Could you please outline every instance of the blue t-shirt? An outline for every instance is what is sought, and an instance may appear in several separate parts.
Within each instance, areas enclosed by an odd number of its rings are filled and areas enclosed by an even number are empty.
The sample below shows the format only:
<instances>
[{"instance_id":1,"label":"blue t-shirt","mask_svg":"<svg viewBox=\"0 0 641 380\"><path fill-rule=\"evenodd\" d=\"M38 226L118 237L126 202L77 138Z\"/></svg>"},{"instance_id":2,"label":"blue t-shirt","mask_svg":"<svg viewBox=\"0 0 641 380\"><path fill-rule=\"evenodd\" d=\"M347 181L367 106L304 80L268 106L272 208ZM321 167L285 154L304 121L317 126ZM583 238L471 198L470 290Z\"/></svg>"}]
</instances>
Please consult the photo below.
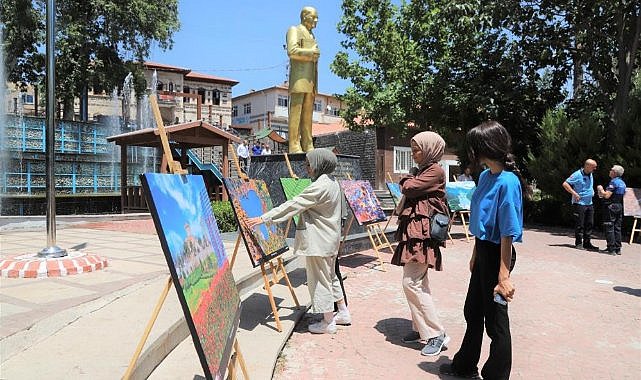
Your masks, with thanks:
<instances>
[{"instance_id":1,"label":"blue t-shirt","mask_svg":"<svg viewBox=\"0 0 641 380\"><path fill-rule=\"evenodd\" d=\"M625 194L626 186L623 180L619 177L614 177L610 182L606 189L606 191L610 191L614 195L619 195L623 196Z\"/></svg>"},{"instance_id":2,"label":"blue t-shirt","mask_svg":"<svg viewBox=\"0 0 641 380\"><path fill-rule=\"evenodd\" d=\"M521 186L518 178L514 173L504 170L497 174L492 174L488 168L481 173L477 187L473 194L471 202L470 225L470 232L480 239L499 244L502 237L512 236L514 242L522 242L523 219L522 194Z\"/></svg>"},{"instance_id":3,"label":"blue t-shirt","mask_svg":"<svg viewBox=\"0 0 641 380\"><path fill-rule=\"evenodd\" d=\"M573 204L588 205L592 205L592 199L594 195L593 182L593 178L592 173L588 174L584 174L583 169L579 169L566 179L566 182L571 185L574 190L576 191L580 198L579 201L575 201L573 196L571 200Z\"/></svg>"}]
</instances>

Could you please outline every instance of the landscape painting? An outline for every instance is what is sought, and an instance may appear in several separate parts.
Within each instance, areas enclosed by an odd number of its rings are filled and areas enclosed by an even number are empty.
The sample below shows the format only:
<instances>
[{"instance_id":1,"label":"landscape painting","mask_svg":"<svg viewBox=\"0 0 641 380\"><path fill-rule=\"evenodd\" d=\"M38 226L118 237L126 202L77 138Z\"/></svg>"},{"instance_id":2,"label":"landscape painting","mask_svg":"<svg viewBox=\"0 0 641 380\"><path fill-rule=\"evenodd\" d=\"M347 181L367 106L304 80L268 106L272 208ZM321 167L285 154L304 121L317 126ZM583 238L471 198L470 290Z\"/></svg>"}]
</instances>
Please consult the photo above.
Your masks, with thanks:
<instances>
[{"instance_id":1,"label":"landscape painting","mask_svg":"<svg viewBox=\"0 0 641 380\"><path fill-rule=\"evenodd\" d=\"M280 182L283 188L286 200L290 200L301 193L302 191L312 183L311 179L307 178L280 178ZM294 216L294 221L297 225L298 221L298 216Z\"/></svg>"},{"instance_id":2,"label":"landscape painting","mask_svg":"<svg viewBox=\"0 0 641 380\"><path fill-rule=\"evenodd\" d=\"M398 183L390 182L386 182L386 185L393 199L394 202L397 207L402 197L401 189L399 184Z\"/></svg>"},{"instance_id":3,"label":"landscape painting","mask_svg":"<svg viewBox=\"0 0 641 380\"><path fill-rule=\"evenodd\" d=\"M202 176L169 174L147 173L140 176L156 229L194 344L207 379L223 379L227 367L240 317L240 299Z\"/></svg>"},{"instance_id":4,"label":"landscape painting","mask_svg":"<svg viewBox=\"0 0 641 380\"><path fill-rule=\"evenodd\" d=\"M259 216L272 209L272 202L265 182L261 180L249 179L251 180L224 178L223 180L233 208L253 266L256 267L263 263L268 261L277 256L288 249L283 232L275 223L265 223L257 226L252 230L247 226L246 219Z\"/></svg>"},{"instance_id":5,"label":"landscape painting","mask_svg":"<svg viewBox=\"0 0 641 380\"><path fill-rule=\"evenodd\" d=\"M387 220L386 216L369 182L362 180L341 180L340 185L345 195L347 201L359 225L369 224Z\"/></svg>"},{"instance_id":6,"label":"landscape painting","mask_svg":"<svg viewBox=\"0 0 641 380\"><path fill-rule=\"evenodd\" d=\"M448 205L453 212L466 210L470 210L472 196L476 187L475 183L472 181L460 181L456 182L448 182L446 185L446 197Z\"/></svg>"}]
</instances>

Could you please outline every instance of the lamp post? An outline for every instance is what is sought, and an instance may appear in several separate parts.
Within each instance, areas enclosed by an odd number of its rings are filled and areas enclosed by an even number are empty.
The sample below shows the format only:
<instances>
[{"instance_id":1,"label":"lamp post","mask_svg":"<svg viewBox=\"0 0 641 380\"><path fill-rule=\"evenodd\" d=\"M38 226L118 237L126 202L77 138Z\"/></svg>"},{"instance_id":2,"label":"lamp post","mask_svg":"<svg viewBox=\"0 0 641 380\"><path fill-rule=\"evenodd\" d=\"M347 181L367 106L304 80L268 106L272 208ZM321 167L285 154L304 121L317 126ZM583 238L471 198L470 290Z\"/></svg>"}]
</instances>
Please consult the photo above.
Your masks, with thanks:
<instances>
[{"instance_id":1,"label":"lamp post","mask_svg":"<svg viewBox=\"0 0 641 380\"><path fill-rule=\"evenodd\" d=\"M46 9L46 67L47 89L46 112L46 127L45 131L46 143L46 189L47 211L46 225L47 231L47 247L42 250L38 253L38 257L45 257L49 258L62 257L67 255L66 250L56 246L55 197L55 175L54 171L55 155L55 43L55 0L47 0Z\"/></svg>"}]
</instances>

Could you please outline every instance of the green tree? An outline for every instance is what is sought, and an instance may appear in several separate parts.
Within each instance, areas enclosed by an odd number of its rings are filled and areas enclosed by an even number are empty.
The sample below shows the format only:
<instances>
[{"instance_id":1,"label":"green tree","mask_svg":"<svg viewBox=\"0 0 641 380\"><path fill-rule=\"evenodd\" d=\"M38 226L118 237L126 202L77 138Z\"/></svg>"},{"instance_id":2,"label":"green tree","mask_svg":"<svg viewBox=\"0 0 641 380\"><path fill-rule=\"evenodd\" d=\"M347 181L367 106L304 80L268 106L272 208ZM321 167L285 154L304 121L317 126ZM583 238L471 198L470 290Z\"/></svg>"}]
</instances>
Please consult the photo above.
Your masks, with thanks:
<instances>
[{"instance_id":1,"label":"green tree","mask_svg":"<svg viewBox=\"0 0 641 380\"><path fill-rule=\"evenodd\" d=\"M163 49L171 47L173 33L179 29L177 0L130 0L125 2L116 0L58 0L56 12L56 91L58 99L64 103L64 118L69 119L73 117L73 98L82 96L89 86L96 90L111 89L121 84L128 71L133 71L137 78L141 77L142 63L148 55L152 42L156 42ZM36 60L42 56L34 53L43 47L44 39L44 1L0 0L3 10L15 8L13 12L2 13L1 21L12 26L16 37L7 40L7 51L13 51L18 58L7 62L11 78L25 78L26 83L32 80L28 75L28 70L43 73L43 60ZM25 15L20 19L38 21L33 30L34 36L29 39L29 25L9 20L16 15ZM137 80L137 94L142 92L141 80ZM19 67L18 62L29 62ZM28 37L21 37L25 32Z\"/></svg>"}]
</instances>

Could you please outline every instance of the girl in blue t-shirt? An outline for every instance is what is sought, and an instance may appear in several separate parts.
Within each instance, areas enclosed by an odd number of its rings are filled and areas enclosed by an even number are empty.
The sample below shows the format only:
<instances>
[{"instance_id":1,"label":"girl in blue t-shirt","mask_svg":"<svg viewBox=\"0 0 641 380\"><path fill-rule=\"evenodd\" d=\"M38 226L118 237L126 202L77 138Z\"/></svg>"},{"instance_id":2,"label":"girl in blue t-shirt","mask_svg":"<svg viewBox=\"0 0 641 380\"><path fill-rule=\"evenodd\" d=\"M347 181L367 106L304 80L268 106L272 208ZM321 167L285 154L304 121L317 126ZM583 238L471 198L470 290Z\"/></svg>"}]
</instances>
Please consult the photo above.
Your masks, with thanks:
<instances>
[{"instance_id":1,"label":"girl in blue t-shirt","mask_svg":"<svg viewBox=\"0 0 641 380\"><path fill-rule=\"evenodd\" d=\"M522 242L522 190L526 188L525 183L514 161L511 151L511 139L506 129L497 121L487 121L469 131L467 135L468 154L471 161L477 165L482 164L489 168L482 172L471 202L470 230L476 239L470 263L471 277L465 302L464 311L467 327L461 347L451 363L442 365L440 369L442 373L461 377L478 378L478 364L482 344L484 324L491 341L490 354L480 373L486 379L508 379L510 375L512 354L507 302L512 301L515 291L510 276L516 257L512 242Z\"/></svg>"}]
</instances>

